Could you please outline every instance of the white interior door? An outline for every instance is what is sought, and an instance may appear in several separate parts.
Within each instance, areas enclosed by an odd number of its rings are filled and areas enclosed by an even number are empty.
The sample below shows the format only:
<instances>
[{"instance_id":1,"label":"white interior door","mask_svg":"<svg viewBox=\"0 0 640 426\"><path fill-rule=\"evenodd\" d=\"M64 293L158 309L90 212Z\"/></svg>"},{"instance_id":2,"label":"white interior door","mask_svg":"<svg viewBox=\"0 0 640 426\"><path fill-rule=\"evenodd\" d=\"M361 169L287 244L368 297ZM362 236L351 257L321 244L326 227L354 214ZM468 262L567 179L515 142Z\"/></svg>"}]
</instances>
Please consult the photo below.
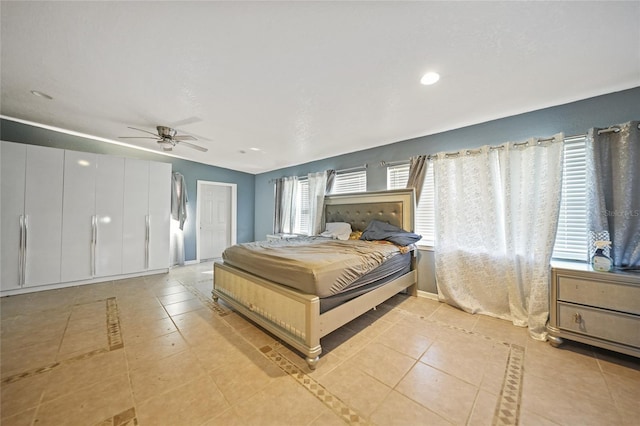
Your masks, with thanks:
<instances>
[{"instance_id":1,"label":"white interior door","mask_svg":"<svg viewBox=\"0 0 640 426\"><path fill-rule=\"evenodd\" d=\"M221 257L223 250L235 243L235 222L236 186L232 184L226 184L198 181L198 259L203 260Z\"/></svg>"},{"instance_id":2,"label":"white interior door","mask_svg":"<svg viewBox=\"0 0 640 426\"><path fill-rule=\"evenodd\" d=\"M62 239L62 218L64 155L64 150L32 145L27 145L27 153L25 191L26 249L26 265L24 286L36 286L60 282L61 260L60 252Z\"/></svg>"},{"instance_id":3,"label":"white interior door","mask_svg":"<svg viewBox=\"0 0 640 426\"><path fill-rule=\"evenodd\" d=\"M147 269L147 233L149 209L149 161L125 158L124 186L123 225L122 273L130 273L139 272Z\"/></svg>"},{"instance_id":4,"label":"white interior door","mask_svg":"<svg viewBox=\"0 0 640 426\"><path fill-rule=\"evenodd\" d=\"M0 239L0 290L16 289L21 287L22 273L20 266L22 256L21 249L21 219L24 213L25 176L26 154L26 145L2 141L0 147L0 167L1 209L0 220L1 224Z\"/></svg>"},{"instance_id":5,"label":"white interior door","mask_svg":"<svg viewBox=\"0 0 640 426\"><path fill-rule=\"evenodd\" d=\"M171 206L171 174L172 168L170 163L164 163L150 162L149 167L149 180L150 184L149 191L149 240L148 269L152 270L169 267L170 249L170 228Z\"/></svg>"},{"instance_id":6,"label":"white interior door","mask_svg":"<svg viewBox=\"0 0 640 426\"><path fill-rule=\"evenodd\" d=\"M61 282L67 282L92 278L93 264L92 248L93 218L95 211L95 183L96 167L95 154L65 150L63 212L61 263Z\"/></svg>"},{"instance_id":7,"label":"white interior door","mask_svg":"<svg viewBox=\"0 0 640 426\"><path fill-rule=\"evenodd\" d=\"M95 276L105 276L122 274L123 210L124 180L124 158L100 154L96 156L96 212L95 210L97 224L96 239Z\"/></svg>"}]
</instances>

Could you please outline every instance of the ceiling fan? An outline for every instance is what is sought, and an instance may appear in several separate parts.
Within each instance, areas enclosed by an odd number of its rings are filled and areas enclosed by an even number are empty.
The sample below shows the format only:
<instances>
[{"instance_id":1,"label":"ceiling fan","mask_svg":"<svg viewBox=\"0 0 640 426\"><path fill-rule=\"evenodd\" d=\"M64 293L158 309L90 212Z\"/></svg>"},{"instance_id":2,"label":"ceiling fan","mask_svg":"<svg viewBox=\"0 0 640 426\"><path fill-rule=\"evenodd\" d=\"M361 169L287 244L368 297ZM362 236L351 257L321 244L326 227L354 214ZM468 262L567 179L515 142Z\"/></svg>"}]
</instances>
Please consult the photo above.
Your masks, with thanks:
<instances>
[{"instance_id":1,"label":"ceiling fan","mask_svg":"<svg viewBox=\"0 0 640 426\"><path fill-rule=\"evenodd\" d=\"M165 126L156 126L157 134L145 130L132 127L127 128L147 133L154 137L144 136L133 137L125 136L120 136L121 139L133 139L137 138L154 139L162 146L163 151L172 151L173 148L178 145L183 145L206 153L209 149L185 141L194 141L198 139L190 135L178 135L178 130Z\"/></svg>"}]
</instances>

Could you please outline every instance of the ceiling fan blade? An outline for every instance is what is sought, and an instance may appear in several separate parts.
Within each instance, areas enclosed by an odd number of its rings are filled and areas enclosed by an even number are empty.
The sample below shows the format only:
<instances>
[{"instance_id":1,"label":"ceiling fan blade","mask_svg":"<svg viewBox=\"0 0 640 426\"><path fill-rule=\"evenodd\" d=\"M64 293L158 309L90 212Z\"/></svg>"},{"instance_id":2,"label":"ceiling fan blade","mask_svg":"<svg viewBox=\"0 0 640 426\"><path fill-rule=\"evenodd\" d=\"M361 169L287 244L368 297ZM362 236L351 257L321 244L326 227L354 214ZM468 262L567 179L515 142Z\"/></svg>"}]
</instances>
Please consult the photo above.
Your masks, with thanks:
<instances>
[{"instance_id":1,"label":"ceiling fan blade","mask_svg":"<svg viewBox=\"0 0 640 426\"><path fill-rule=\"evenodd\" d=\"M179 141L193 140L194 141L198 139L193 136L189 135L178 135L173 137L174 140Z\"/></svg>"},{"instance_id":2,"label":"ceiling fan blade","mask_svg":"<svg viewBox=\"0 0 640 426\"><path fill-rule=\"evenodd\" d=\"M132 137L120 136L117 138L126 139L134 139L138 138L147 139L158 139L158 136L154 137Z\"/></svg>"},{"instance_id":3,"label":"ceiling fan blade","mask_svg":"<svg viewBox=\"0 0 640 426\"><path fill-rule=\"evenodd\" d=\"M207 152L208 150L209 149L187 142L183 141L179 141L180 145L184 145L200 151L203 152Z\"/></svg>"},{"instance_id":4,"label":"ceiling fan blade","mask_svg":"<svg viewBox=\"0 0 640 426\"><path fill-rule=\"evenodd\" d=\"M157 139L158 135L159 134L151 132L141 129L129 126L128 127L128 128L139 131L147 133L152 135L156 137Z\"/></svg>"}]
</instances>

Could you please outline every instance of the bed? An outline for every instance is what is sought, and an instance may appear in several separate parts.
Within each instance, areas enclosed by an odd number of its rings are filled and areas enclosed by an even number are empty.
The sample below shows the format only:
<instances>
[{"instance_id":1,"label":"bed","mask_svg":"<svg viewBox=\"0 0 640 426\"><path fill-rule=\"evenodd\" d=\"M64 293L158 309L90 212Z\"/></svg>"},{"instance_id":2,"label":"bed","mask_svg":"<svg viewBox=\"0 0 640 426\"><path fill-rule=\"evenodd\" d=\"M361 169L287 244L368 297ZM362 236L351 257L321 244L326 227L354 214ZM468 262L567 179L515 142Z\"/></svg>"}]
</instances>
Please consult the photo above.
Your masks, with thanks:
<instances>
[{"instance_id":1,"label":"bed","mask_svg":"<svg viewBox=\"0 0 640 426\"><path fill-rule=\"evenodd\" d=\"M267 330L305 355L305 359L311 370L315 368L322 350L320 342L321 338L378 305L401 291L406 291L414 297L417 293L417 273L415 269L415 251L409 252L410 266L389 276L384 282L356 288L345 298L335 298L327 304L328 297L320 297L308 287L300 286L304 291L282 284L278 278L256 268L248 273L246 263L241 262L243 255L214 263L213 300L221 299L238 312ZM325 196L324 218L326 223L345 222L350 224L353 231L364 231L374 219L412 232L415 203L413 190L393 190L386 191ZM289 241L285 244L304 244L300 241Z\"/></svg>"}]
</instances>

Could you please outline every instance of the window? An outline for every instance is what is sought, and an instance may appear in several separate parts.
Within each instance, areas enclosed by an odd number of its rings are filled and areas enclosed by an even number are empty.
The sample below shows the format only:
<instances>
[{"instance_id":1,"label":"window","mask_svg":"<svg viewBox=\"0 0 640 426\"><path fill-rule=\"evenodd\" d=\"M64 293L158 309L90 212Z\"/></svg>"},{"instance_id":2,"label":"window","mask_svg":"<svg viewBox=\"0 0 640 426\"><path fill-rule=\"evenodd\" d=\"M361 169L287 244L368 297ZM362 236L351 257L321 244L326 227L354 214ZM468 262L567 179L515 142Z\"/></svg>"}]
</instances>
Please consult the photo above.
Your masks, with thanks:
<instances>
[{"instance_id":1,"label":"window","mask_svg":"<svg viewBox=\"0 0 640 426\"><path fill-rule=\"evenodd\" d=\"M417 243L423 245L433 245L435 237L435 219L434 196L435 187L434 180L433 165L429 164L426 175L419 202L416 208L414 223L415 231L424 238ZM387 189L398 189L405 188L409 174L409 164L393 166L387 167Z\"/></svg>"},{"instance_id":2,"label":"window","mask_svg":"<svg viewBox=\"0 0 640 426\"><path fill-rule=\"evenodd\" d=\"M387 167L387 188L388 190L405 188L408 180L409 172L409 164L403 164L401 165L391 166Z\"/></svg>"},{"instance_id":3,"label":"window","mask_svg":"<svg viewBox=\"0 0 640 426\"><path fill-rule=\"evenodd\" d=\"M293 232L299 234L309 234L309 184L308 179L304 178L305 179L299 179L296 196L295 223Z\"/></svg>"},{"instance_id":4,"label":"window","mask_svg":"<svg viewBox=\"0 0 640 426\"><path fill-rule=\"evenodd\" d=\"M572 138L564 141L564 157L562 191L559 218L553 254L553 258L585 261L587 257L586 174L585 137ZM419 203L417 207L415 222L415 232L424 236L419 244L433 244L435 235L434 180L433 168L431 164L428 169ZM387 167L387 189L405 188L410 166L404 165Z\"/></svg>"},{"instance_id":5,"label":"window","mask_svg":"<svg viewBox=\"0 0 640 426\"><path fill-rule=\"evenodd\" d=\"M338 194L356 192L366 192L367 188L366 170L360 170L360 171L341 173L336 173L332 194Z\"/></svg>"},{"instance_id":6,"label":"window","mask_svg":"<svg viewBox=\"0 0 640 426\"><path fill-rule=\"evenodd\" d=\"M587 255L586 179L586 141L585 137L564 140L564 157L562 191L559 218L553 255L554 258L586 261Z\"/></svg>"},{"instance_id":7,"label":"window","mask_svg":"<svg viewBox=\"0 0 640 426\"><path fill-rule=\"evenodd\" d=\"M294 211L295 216L294 223L294 228L290 231L297 234L309 234L310 229L309 204L309 183L307 178L299 178L294 201L295 206ZM340 173L336 175L334 186L332 193L335 194L355 192L366 192L366 170L356 171L357 172Z\"/></svg>"}]
</instances>

